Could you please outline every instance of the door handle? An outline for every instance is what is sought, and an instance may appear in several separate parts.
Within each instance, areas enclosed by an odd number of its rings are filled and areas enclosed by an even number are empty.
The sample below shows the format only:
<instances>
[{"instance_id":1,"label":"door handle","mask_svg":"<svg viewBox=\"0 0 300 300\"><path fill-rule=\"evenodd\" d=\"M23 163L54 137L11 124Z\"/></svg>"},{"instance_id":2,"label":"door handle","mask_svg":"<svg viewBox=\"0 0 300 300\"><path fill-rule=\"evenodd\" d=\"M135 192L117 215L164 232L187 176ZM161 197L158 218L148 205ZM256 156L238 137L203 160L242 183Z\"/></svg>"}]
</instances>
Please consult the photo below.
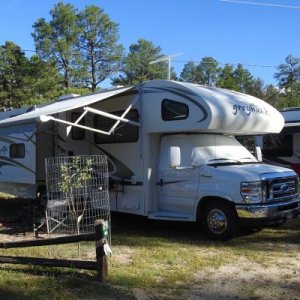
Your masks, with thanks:
<instances>
[{"instance_id":1,"label":"door handle","mask_svg":"<svg viewBox=\"0 0 300 300\"><path fill-rule=\"evenodd\" d=\"M160 179L159 184L161 186L165 185L164 184L164 183L163 179Z\"/></svg>"}]
</instances>

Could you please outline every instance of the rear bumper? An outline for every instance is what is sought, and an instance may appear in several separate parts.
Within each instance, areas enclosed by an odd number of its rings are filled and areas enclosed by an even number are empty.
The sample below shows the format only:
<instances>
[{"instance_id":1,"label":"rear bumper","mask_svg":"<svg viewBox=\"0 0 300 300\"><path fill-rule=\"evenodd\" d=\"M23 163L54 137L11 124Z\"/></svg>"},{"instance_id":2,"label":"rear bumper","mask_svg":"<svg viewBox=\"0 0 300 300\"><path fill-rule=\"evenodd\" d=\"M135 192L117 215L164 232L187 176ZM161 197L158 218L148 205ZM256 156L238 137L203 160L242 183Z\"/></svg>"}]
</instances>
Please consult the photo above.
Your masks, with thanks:
<instances>
[{"instance_id":1,"label":"rear bumper","mask_svg":"<svg viewBox=\"0 0 300 300\"><path fill-rule=\"evenodd\" d=\"M262 221L268 223L295 218L300 214L300 198L298 198L282 203L277 203L258 205L236 205L237 214L241 221L255 221L253 220Z\"/></svg>"}]
</instances>

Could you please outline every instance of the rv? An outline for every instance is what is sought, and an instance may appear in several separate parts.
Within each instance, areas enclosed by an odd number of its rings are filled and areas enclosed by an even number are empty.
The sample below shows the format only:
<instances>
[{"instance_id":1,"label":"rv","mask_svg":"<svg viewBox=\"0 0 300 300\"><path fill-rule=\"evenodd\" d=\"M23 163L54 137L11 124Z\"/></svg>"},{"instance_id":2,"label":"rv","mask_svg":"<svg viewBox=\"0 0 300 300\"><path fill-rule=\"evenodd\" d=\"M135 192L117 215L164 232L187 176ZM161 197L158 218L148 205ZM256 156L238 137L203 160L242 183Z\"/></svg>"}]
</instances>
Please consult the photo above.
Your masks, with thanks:
<instances>
[{"instance_id":1,"label":"rv","mask_svg":"<svg viewBox=\"0 0 300 300\"><path fill-rule=\"evenodd\" d=\"M291 107L291 108L282 109L281 113L284 118L285 122L283 129L279 134L269 134L264 136L260 136L256 137L256 144L261 148L263 155L264 160L266 163L270 163L285 167L290 168L300 174L300 107Z\"/></svg>"},{"instance_id":2,"label":"rv","mask_svg":"<svg viewBox=\"0 0 300 300\"><path fill-rule=\"evenodd\" d=\"M45 191L45 157L92 154L104 154L108 157L110 177L110 196L111 210L145 216L151 219L164 220L199 222L206 233L212 238L225 240L234 236L242 223L246 222L260 226L267 223L284 221L298 216L300 209L300 201L298 195L298 176L294 171L282 167L263 164L244 147L233 137L241 135L261 135L281 132L284 122L282 115L270 105L254 97L232 91L186 83L162 80L155 80L131 86L108 90L92 95L68 98L36 108L13 117L0 119L0 147L1 151L0 180L0 190L24 197L41 197Z\"/></svg>"}]
</instances>

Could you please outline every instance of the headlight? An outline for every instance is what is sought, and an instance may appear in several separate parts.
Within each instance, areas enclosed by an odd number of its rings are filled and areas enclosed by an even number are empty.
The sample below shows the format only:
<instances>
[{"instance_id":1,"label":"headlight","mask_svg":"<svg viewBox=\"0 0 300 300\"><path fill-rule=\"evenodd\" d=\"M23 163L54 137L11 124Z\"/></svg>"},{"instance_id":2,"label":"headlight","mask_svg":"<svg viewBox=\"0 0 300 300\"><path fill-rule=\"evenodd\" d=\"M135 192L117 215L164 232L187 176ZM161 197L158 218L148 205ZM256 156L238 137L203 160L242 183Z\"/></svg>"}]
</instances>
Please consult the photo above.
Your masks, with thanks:
<instances>
[{"instance_id":1,"label":"headlight","mask_svg":"<svg viewBox=\"0 0 300 300\"><path fill-rule=\"evenodd\" d=\"M264 191L261 180L258 182L242 182L241 185L241 194L244 199L246 202L247 203L260 203L263 201L264 197Z\"/></svg>"}]
</instances>

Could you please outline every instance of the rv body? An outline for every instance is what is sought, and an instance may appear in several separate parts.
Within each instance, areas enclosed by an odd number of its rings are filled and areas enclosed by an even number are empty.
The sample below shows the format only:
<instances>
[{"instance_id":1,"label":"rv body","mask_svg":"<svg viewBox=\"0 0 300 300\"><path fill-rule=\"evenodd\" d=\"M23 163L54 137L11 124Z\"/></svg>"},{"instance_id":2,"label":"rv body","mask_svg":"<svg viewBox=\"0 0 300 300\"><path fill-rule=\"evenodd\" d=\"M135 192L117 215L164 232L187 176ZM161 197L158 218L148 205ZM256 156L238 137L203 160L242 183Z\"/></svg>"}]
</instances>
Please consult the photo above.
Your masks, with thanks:
<instances>
[{"instance_id":1,"label":"rv body","mask_svg":"<svg viewBox=\"0 0 300 300\"><path fill-rule=\"evenodd\" d=\"M44 160L46 156L62 155L105 154L108 159L110 178L110 196L111 210L145 216L152 219L184 221L200 221L207 234L212 238L226 239L234 236L242 220L253 225L282 221L297 216L300 211L300 201L298 195L298 177L295 172L289 169L260 163L256 158L235 139L235 135L255 135L281 132L284 122L281 114L268 104L254 97L226 90L184 83L161 80L146 82L135 86L108 91L88 96L74 98L51 104L9 119L0 120L0 132L3 145L10 149L16 144L17 157L11 157L9 151L1 157L2 164L0 178L0 189L5 190L5 186L9 186L11 194L19 189L19 195L32 197L44 191L45 173ZM21 166L25 171L22 181L19 174ZM23 140L15 139L21 135Z\"/></svg>"}]
</instances>

